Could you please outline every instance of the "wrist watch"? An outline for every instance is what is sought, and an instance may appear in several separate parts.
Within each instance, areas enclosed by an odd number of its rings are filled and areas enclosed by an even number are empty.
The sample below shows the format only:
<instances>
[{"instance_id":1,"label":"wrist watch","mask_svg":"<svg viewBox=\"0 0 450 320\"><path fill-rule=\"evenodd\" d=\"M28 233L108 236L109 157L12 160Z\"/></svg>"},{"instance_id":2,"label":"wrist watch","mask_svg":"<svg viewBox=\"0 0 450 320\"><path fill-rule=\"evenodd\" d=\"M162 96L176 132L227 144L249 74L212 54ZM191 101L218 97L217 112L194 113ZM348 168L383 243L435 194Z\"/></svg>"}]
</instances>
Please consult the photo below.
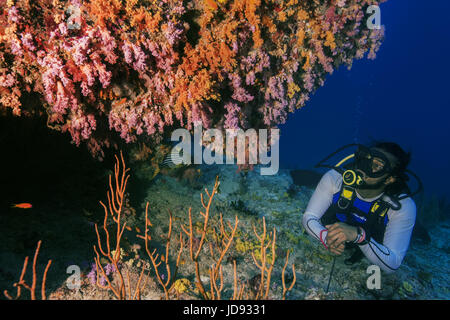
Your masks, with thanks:
<instances>
[{"instance_id":1,"label":"wrist watch","mask_svg":"<svg viewBox=\"0 0 450 320\"><path fill-rule=\"evenodd\" d=\"M369 239L368 238L367 234L363 228L362 227L358 227L357 229L358 231L357 240L356 238L355 243L359 245L363 245L367 244Z\"/></svg>"},{"instance_id":2,"label":"wrist watch","mask_svg":"<svg viewBox=\"0 0 450 320\"><path fill-rule=\"evenodd\" d=\"M359 242L361 238L361 234L359 228L360 227L356 227L357 231L356 238L352 241L347 241L350 242L355 243L355 244Z\"/></svg>"}]
</instances>

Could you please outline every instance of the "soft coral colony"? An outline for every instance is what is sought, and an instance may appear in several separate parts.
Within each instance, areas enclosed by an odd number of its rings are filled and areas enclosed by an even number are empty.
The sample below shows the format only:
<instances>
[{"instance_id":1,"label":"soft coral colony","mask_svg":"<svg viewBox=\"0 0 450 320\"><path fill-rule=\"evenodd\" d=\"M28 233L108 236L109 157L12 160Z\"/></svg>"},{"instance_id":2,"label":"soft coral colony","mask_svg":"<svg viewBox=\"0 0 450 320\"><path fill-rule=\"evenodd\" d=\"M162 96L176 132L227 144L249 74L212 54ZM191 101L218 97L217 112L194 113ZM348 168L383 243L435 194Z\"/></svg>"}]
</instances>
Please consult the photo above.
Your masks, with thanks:
<instances>
[{"instance_id":1,"label":"soft coral colony","mask_svg":"<svg viewBox=\"0 0 450 320\"><path fill-rule=\"evenodd\" d=\"M0 16L0 109L3 114L9 107L15 115L27 115L38 111L22 101L27 94L40 96L40 112L47 114L50 127L70 134L77 146L84 141L95 156L102 157L103 150L119 137L127 142L134 142L141 134L157 142L174 127L192 128L194 124L201 123L204 127L227 128L269 128L286 121L289 113L305 105L313 91L323 84L326 76L343 63L351 67L353 59L360 59L368 52L368 58L374 58L383 38L383 29L369 30L366 26L368 5L378 5L380 1L370 0L150 0L146 1L94 0L89 1L29 0L0 0L3 11Z\"/></svg>"}]
</instances>

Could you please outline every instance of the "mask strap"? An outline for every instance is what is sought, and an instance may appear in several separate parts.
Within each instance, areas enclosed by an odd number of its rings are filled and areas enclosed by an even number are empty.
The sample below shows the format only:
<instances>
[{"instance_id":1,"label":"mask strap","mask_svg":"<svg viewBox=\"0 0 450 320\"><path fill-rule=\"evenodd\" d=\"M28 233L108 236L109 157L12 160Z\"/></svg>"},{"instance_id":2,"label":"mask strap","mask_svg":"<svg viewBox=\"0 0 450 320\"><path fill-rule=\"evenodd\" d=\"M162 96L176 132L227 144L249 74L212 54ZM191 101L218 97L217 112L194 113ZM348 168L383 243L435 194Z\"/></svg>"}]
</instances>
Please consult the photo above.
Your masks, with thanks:
<instances>
[{"instance_id":1,"label":"mask strap","mask_svg":"<svg viewBox=\"0 0 450 320\"><path fill-rule=\"evenodd\" d=\"M398 200L404 199L408 197L411 197L423 191L423 185L421 181L417 175L413 172L408 169L407 169L404 171L410 174L415 178L419 185L417 190L409 194L399 197Z\"/></svg>"},{"instance_id":2,"label":"mask strap","mask_svg":"<svg viewBox=\"0 0 450 320\"><path fill-rule=\"evenodd\" d=\"M315 165L315 168L320 167L334 168L341 164L342 162L346 162L344 161L342 161L337 165L333 167L334 166L324 165L323 163L341 151L348 148L348 147L355 146L362 146L359 144L352 143L354 144L349 144L342 147L338 149L319 162L319 163Z\"/></svg>"}]
</instances>

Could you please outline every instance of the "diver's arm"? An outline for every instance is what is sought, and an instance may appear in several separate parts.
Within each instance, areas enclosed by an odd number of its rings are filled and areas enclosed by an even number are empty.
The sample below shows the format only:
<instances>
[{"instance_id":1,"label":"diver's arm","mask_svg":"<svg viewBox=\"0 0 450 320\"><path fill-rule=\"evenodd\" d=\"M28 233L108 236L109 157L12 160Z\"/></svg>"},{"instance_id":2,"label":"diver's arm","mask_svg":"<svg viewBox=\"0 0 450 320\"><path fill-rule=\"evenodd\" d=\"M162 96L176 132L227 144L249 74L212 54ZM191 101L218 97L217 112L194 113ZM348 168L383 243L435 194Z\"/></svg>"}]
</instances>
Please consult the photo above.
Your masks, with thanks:
<instances>
[{"instance_id":1,"label":"diver's arm","mask_svg":"<svg viewBox=\"0 0 450 320\"><path fill-rule=\"evenodd\" d=\"M328 248L326 244L327 229L322 225L319 219L316 215L310 214L305 213L302 220L302 223L307 232L318 240L327 248Z\"/></svg>"},{"instance_id":2,"label":"diver's arm","mask_svg":"<svg viewBox=\"0 0 450 320\"><path fill-rule=\"evenodd\" d=\"M323 175L310 200L302 219L302 225L310 235L323 243L326 248L326 243L327 229L321 224L320 219L332 203L333 195L336 191L337 187L336 184L337 172L331 170Z\"/></svg>"},{"instance_id":3,"label":"diver's arm","mask_svg":"<svg viewBox=\"0 0 450 320\"><path fill-rule=\"evenodd\" d=\"M388 273L392 273L399 268L406 253L408 248L415 221L416 213L416 207L413 200L409 199L410 200L402 204L402 208L391 215L384 235L383 244L378 243L374 239L370 239L369 243L360 246L360 248L367 258L370 261L375 264Z\"/></svg>"}]
</instances>

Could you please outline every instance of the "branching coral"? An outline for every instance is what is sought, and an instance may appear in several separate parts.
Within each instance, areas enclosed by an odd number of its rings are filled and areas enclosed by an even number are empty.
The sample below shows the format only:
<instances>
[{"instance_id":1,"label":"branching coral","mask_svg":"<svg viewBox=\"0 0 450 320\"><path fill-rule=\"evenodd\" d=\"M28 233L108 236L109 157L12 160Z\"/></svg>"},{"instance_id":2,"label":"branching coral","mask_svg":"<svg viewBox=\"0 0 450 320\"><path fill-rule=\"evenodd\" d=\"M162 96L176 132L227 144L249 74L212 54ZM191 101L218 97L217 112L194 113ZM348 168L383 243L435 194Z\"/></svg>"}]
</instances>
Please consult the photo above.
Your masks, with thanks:
<instances>
[{"instance_id":1,"label":"branching coral","mask_svg":"<svg viewBox=\"0 0 450 320\"><path fill-rule=\"evenodd\" d=\"M275 227L272 233L272 240L267 241L266 245L266 229L265 218L263 218L263 229L262 234L258 234L254 225L254 232L256 236L260 242L260 250L259 259L255 258L255 254L252 251L252 257L256 266L260 269L261 274L259 290L258 290L256 295L256 299L260 298L267 299L269 293L271 276L272 272L275 262L275 256L276 232ZM267 249L270 247L272 255L269 258L267 254ZM258 263L258 259L261 262Z\"/></svg>"},{"instance_id":2,"label":"branching coral","mask_svg":"<svg viewBox=\"0 0 450 320\"><path fill-rule=\"evenodd\" d=\"M36 288L37 276L36 269L37 259L41 245L42 241L39 241L36 248L33 261L32 270L32 282L31 286L25 282L24 278L27 270L28 262L28 256L25 258L24 263L20 277L19 281L12 285L17 288L17 292L15 297L13 297L9 294L7 290L4 291L4 295L10 300L15 300L19 299L21 295L21 291L22 287L28 290L30 293L31 300L36 300ZM42 280L41 289L41 299L46 301L45 285L48 271L53 260L49 260L45 269Z\"/></svg>"},{"instance_id":3,"label":"branching coral","mask_svg":"<svg viewBox=\"0 0 450 320\"><path fill-rule=\"evenodd\" d=\"M172 231L172 222L173 224L172 214L169 209L169 230L167 236L165 237L166 241L165 250L164 254L161 255L157 253L155 248L152 252L149 246L149 241L151 238L148 233L148 228L151 224L148 215L148 208L149 204L147 201L145 216L146 221L145 228L145 249L149 258L150 258L153 268L159 284L161 285L164 291L166 299L169 299L169 294L175 287L175 283L174 279L176 279L178 267L179 267L181 255L183 251L183 239L182 234L180 231L179 240L179 248L175 265L172 272L169 261L170 257L170 247ZM166 275L164 278L158 268L164 261L165 267Z\"/></svg>"},{"instance_id":4,"label":"branching coral","mask_svg":"<svg viewBox=\"0 0 450 320\"><path fill-rule=\"evenodd\" d=\"M215 184L211 193L210 194L206 188L205 191L208 197L206 204L202 193L201 196L201 202L205 212L200 211L200 213L203 218L203 224L200 233L200 239L194 248L194 243L195 237L192 219L191 209L189 209L189 227L182 227L183 230L189 238L189 247L190 257L195 266L196 285L203 298L208 299L220 299L223 286L222 261L230 247L234 238L239 221L236 215L235 222L233 227L229 226L230 230L227 234L224 225L222 215L220 217L220 235L215 234L217 253L217 259L215 256L215 251L211 241L210 244L210 254L215 262L214 265L209 268L210 288L210 292L208 295L205 289L205 286L201 279L200 268L200 255L207 237L208 223L210 216L210 210L213 198L217 192L219 184L218 178L216 178ZM216 281L220 279L220 285L218 285Z\"/></svg>"},{"instance_id":5,"label":"branching coral","mask_svg":"<svg viewBox=\"0 0 450 320\"><path fill-rule=\"evenodd\" d=\"M189 256L194 266L194 272L195 284L201 297L205 299L223 299L222 293L225 287L224 272L224 264L230 262L226 257L232 248L238 229L239 221L237 215L233 223L225 222L222 213L217 220L211 217L211 208L220 183L217 176L212 192L205 188L206 200L201 192L200 198L203 209L200 213L201 220L195 223L190 208L188 214L188 225L180 224L181 229L177 241L172 241L173 225L173 216L169 209L168 231L166 235L162 236L164 250L159 252L149 244L152 239L150 235L149 203L147 202L145 210L145 227L143 232L137 227L137 238L143 239L145 243L145 249L153 271L148 271L144 284L142 282L146 268L144 263L134 290L131 287L129 269L126 270L126 281L124 275L125 269L121 268L125 264L123 260L126 254L122 248L121 240L125 230L132 231L122 216L125 192L129 176L121 153L121 162L116 156L116 163L114 173L114 181L109 177L108 207L100 201L105 213L103 226L106 248L102 243L98 226L94 224L98 242L94 249L95 270L96 284L99 288L111 290L117 299L140 299L151 273L163 290L166 299L172 299L174 292L177 297L188 289L190 282L185 278L177 279L178 271L181 264L183 249L187 247ZM255 299L267 299L269 294L272 271L276 260L275 249L275 230L272 234L272 240L267 238L265 220L262 220L263 230L262 234L254 233L260 242L256 248L260 254L252 254L255 263L260 270L261 276L260 289ZM242 299L249 287L238 279L236 262L234 258L233 263L233 292L232 299ZM282 271L283 299L288 291L292 289L295 282L295 268L293 264L294 281L287 289L284 282L284 275L289 256L289 251ZM210 282L205 282L203 272L208 261L212 261L207 267ZM109 224L116 228L114 235L110 235ZM172 251L176 249L175 260L172 262ZM268 246L272 251L270 255L266 253ZM186 242L183 237L183 232L188 237ZM209 256L204 255L205 251L209 251Z\"/></svg>"},{"instance_id":6,"label":"branching coral","mask_svg":"<svg viewBox=\"0 0 450 320\"><path fill-rule=\"evenodd\" d=\"M102 202L100 202L104 210L104 218L103 229L106 236L106 249L101 245L101 239L97 224L95 224L95 229L98 241L98 248L94 245L94 251L96 255L94 258L96 266L96 283L98 287L111 290L118 299L140 299L141 287L141 283L145 268L143 267L133 295L129 274L127 270L128 287L126 285L125 278L119 265L121 258L121 252L123 252L121 245L121 240L126 227L126 221L124 223L121 215L123 211L122 209L126 187L129 177L128 172L121 153L121 164L116 155L116 161L114 174L115 180L113 186L111 174L109 177L109 185L110 189L107 195L108 201L108 207ZM108 276L109 272L106 271L101 261L100 254L104 257L108 259L108 265L113 267L115 272L119 278L119 282L116 286ZM111 217L116 227L115 240L115 249L111 251L111 239L108 227L109 221L108 217ZM107 283L104 285L100 279L104 279ZM119 167L122 163L122 169Z\"/></svg>"},{"instance_id":7,"label":"branching coral","mask_svg":"<svg viewBox=\"0 0 450 320\"><path fill-rule=\"evenodd\" d=\"M192 128L193 124L200 122L206 127L270 128L286 121L289 113L303 106L315 90L324 83L325 77L342 64L351 65L353 60L362 58L367 51L369 58L374 58L383 37L383 29L367 29L367 6L380 4L384 0L309 1L287 0L240 0L218 1L191 0L119 1L115 0L65 1L12 1L0 0L3 11L0 16L0 108L2 113L9 109L16 115L47 114L49 127L71 134L74 144L85 142L94 154L101 158L103 149L122 139L130 144L143 134L151 141L158 141L174 127ZM46 112L22 103L25 95L36 94Z\"/></svg>"},{"instance_id":8,"label":"branching coral","mask_svg":"<svg viewBox=\"0 0 450 320\"><path fill-rule=\"evenodd\" d=\"M101 239L97 224L95 224L95 229L98 241L98 248L94 245L96 272L96 284L99 288L111 290L117 299L140 299L141 293L145 288L150 271L147 275L145 282L142 285L142 281L146 267L144 265L141 271L135 289L131 289L131 284L129 270L126 270L126 281L120 265L123 260L123 251L121 243L122 237L125 230L132 230L123 220L122 213L124 212L125 196L125 192L129 176L123 157L121 152L121 161L116 157L116 161L114 173L114 184L110 175L109 179L108 206L100 202L104 210L105 214L103 228L106 238L106 250L101 243ZM142 236L139 228L137 237L145 240L145 249L150 260L157 280L162 287L167 300L174 286L178 267L183 247L183 242L182 235L180 232L179 244L179 248L176 265L172 272L169 261L170 257L170 249L172 230L172 215L169 210L169 231L165 238L166 242L166 246L164 254L158 254L155 249L151 251L149 243L151 237L149 234L149 227L152 225L148 216L149 203L147 203L145 213L145 226L144 233ZM109 217L111 217L116 228L115 239L115 249L111 251L111 242L112 238L108 229L109 221ZM109 277L110 272L108 272L107 268L114 270L118 283ZM166 276L164 277L158 267L164 262L165 266ZM103 265L100 254L109 261L105 268Z\"/></svg>"},{"instance_id":9,"label":"branching coral","mask_svg":"<svg viewBox=\"0 0 450 320\"><path fill-rule=\"evenodd\" d=\"M292 270L293 278L291 283L288 288L286 285L285 278L285 271L288 264L290 251L288 249L287 253L285 263L282 270L282 285L283 289L282 296L283 301L286 297L286 294L291 290L295 284L296 280L295 264L292 264Z\"/></svg>"},{"instance_id":10,"label":"branching coral","mask_svg":"<svg viewBox=\"0 0 450 320\"><path fill-rule=\"evenodd\" d=\"M228 231L226 231L225 224L221 213L219 217L219 230L218 234L214 228L209 232L210 210L213 198L217 191L219 185L219 181L217 176L212 192L205 191L208 197L206 203L201 193L201 201L204 211L199 211L203 220L200 224L200 234L199 239L195 237L192 219L191 209L189 212L189 223L188 227L181 226L183 230L189 238L190 257L195 266L196 285L201 295L205 299L221 299L221 295L224 285L222 266L225 255L228 253L235 238L239 221L236 215L234 225L228 223ZM275 250L276 246L276 233L275 228L272 234L272 240L267 241L266 225L264 217L262 223L263 232L259 234L254 226L255 235L259 241L259 259L252 250L251 254L255 264L260 269L260 279L258 291L254 299L267 299L270 291L271 277L276 258ZM209 250L211 257L214 262L209 269L210 288L209 292L205 289L206 285L203 283L200 269L200 255L207 240L209 244ZM232 299L242 299L246 290L246 285L238 280L236 263L233 259L233 294ZM295 283L295 268L292 264L293 276L293 281L287 289L284 282L285 270L288 263L289 251L286 257L286 261L282 271L282 279L283 289L282 298L284 299L287 292L291 290ZM269 246L272 250L271 255L266 253Z\"/></svg>"}]
</instances>

